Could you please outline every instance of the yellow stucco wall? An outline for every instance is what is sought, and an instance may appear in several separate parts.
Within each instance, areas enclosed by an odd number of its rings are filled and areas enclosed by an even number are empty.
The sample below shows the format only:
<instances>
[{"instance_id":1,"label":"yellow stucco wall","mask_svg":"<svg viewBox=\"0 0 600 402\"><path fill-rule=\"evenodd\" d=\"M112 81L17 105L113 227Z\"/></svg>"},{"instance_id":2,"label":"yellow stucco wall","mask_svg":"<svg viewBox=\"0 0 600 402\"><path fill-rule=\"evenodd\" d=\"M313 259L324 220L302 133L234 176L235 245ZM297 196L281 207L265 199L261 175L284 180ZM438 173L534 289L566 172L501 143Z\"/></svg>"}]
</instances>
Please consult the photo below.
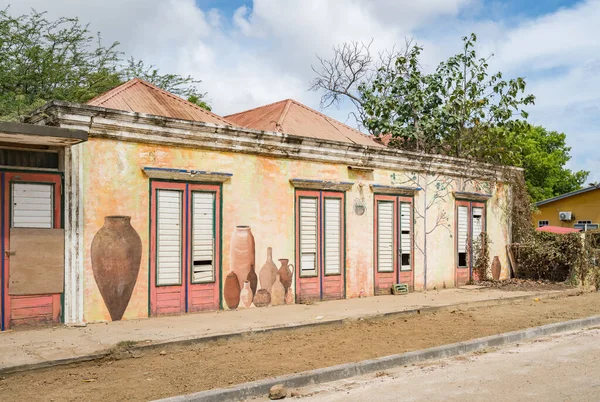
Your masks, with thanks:
<instances>
[{"instance_id":1,"label":"yellow stucco wall","mask_svg":"<svg viewBox=\"0 0 600 402\"><path fill-rule=\"evenodd\" d=\"M348 166L286 159L279 159L228 152L219 152L91 138L84 146L84 316L86 321L110 320L93 276L90 249L95 234L102 227L105 215L131 215L131 223L141 238L143 247L141 266L134 292L123 318L129 319L148 316L149 222L149 180L142 170L145 166L232 173L232 179L223 184L223 214L222 265L224 274L229 271L229 255L230 239L236 225L250 225L255 238L257 272L267 259L267 247L272 247L274 260L282 258L294 259L294 189L288 180L292 178L355 182L354 186L346 193L346 297L357 297L362 288L368 296L373 294L374 279L373 264L373 212L374 194L368 184L400 185L407 172L380 170L359 173L349 170ZM444 213L449 227L439 227L427 236L427 254L428 262L427 289L454 286L455 254L455 199L449 194L443 199L437 200L427 212L427 229L422 219L416 218L414 223L415 243L415 289L423 289L424 277L424 256L422 252L425 232L432 230L439 215ZM491 240L491 256L499 255L504 277L508 276L505 249L508 237L504 205L506 192L504 186L498 185L489 189L493 196L487 203L487 230ZM432 201L437 182L429 176L417 177L418 184L428 190L419 191L414 199L414 207L423 214L424 206ZM367 206L366 214L360 216L354 213L353 206L356 199L364 199ZM451 188L472 191L480 190L471 183L461 185L460 180L453 180Z\"/></svg>"},{"instance_id":2,"label":"yellow stucco wall","mask_svg":"<svg viewBox=\"0 0 600 402\"><path fill-rule=\"evenodd\" d=\"M600 189L596 189L580 194L575 195L539 206L537 211L532 216L534 226L537 227L540 220L547 220L551 226L571 227L581 220L589 220L593 223L600 223ZM573 221L561 221L559 218L559 212L572 212L573 216Z\"/></svg>"}]
</instances>

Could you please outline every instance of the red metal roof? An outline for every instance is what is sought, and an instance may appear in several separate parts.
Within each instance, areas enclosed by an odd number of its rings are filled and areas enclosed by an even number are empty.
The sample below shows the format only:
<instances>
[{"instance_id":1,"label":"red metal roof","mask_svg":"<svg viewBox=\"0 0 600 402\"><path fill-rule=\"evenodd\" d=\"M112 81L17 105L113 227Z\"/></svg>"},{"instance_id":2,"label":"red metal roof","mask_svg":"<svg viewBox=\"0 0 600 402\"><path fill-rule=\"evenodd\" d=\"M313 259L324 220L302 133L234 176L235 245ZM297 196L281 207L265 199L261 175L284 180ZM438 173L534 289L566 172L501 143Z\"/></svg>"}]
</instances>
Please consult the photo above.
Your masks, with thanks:
<instances>
[{"instance_id":1,"label":"red metal roof","mask_svg":"<svg viewBox=\"0 0 600 402\"><path fill-rule=\"evenodd\" d=\"M243 127L259 130L280 132L293 135L371 146L383 147L371 136L363 133L302 104L291 99L287 99L271 104L227 116L225 118Z\"/></svg>"},{"instance_id":2,"label":"red metal roof","mask_svg":"<svg viewBox=\"0 0 600 402\"><path fill-rule=\"evenodd\" d=\"M582 230L578 229L565 227L551 226L543 226L541 227L537 227L536 229L537 231L548 232L558 234L563 234L579 232Z\"/></svg>"},{"instance_id":3,"label":"red metal roof","mask_svg":"<svg viewBox=\"0 0 600 402\"><path fill-rule=\"evenodd\" d=\"M236 125L222 117L215 114L178 96L163 90L141 79L134 78L90 100L87 104L97 106L113 109L143 113L166 117L210 123L222 125Z\"/></svg>"}]
</instances>

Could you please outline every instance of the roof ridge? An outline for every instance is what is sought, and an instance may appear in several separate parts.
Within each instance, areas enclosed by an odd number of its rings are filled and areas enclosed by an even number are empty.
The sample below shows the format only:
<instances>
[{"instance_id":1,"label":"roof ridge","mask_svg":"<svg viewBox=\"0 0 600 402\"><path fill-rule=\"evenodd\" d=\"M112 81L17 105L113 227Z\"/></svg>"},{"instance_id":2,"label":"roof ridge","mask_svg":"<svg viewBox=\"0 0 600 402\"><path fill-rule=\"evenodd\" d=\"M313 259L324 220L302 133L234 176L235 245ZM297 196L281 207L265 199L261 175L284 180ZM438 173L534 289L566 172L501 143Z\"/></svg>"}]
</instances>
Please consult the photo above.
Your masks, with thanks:
<instances>
[{"instance_id":1,"label":"roof ridge","mask_svg":"<svg viewBox=\"0 0 600 402\"><path fill-rule=\"evenodd\" d=\"M136 78L127 81L113 88L98 95L86 102L89 104L93 102L98 103L103 103L113 98L117 95L122 92L126 89L143 80Z\"/></svg>"},{"instance_id":2,"label":"roof ridge","mask_svg":"<svg viewBox=\"0 0 600 402\"><path fill-rule=\"evenodd\" d=\"M259 106L249 109L236 113L228 114L230 115L225 115L224 118L231 117L229 116L234 116L243 114L260 109L275 105L275 104L282 103L288 101L292 101L293 103L293 100L288 98L288 99L281 100L267 104Z\"/></svg>"},{"instance_id":3,"label":"roof ridge","mask_svg":"<svg viewBox=\"0 0 600 402\"><path fill-rule=\"evenodd\" d=\"M218 119L224 122L229 125L236 126L231 122L230 122L225 118L214 113L194 103L182 98L181 97L162 89L157 86L137 77L132 80L138 80L140 83L160 92L167 96L168 96L184 104L189 105L202 112Z\"/></svg>"},{"instance_id":4,"label":"roof ridge","mask_svg":"<svg viewBox=\"0 0 600 402\"><path fill-rule=\"evenodd\" d=\"M576 190L556 196L543 200L539 201L534 204L537 206L542 205L563 199L571 196L576 195L590 191L600 189L600 184L593 186L589 186Z\"/></svg>"},{"instance_id":5,"label":"roof ridge","mask_svg":"<svg viewBox=\"0 0 600 402\"><path fill-rule=\"evenodd\" d=\"M293 99L290 99L293 103L324 118L332 125L335 123L343 126L371 140L375 140L376 136L366 134L348 125L322 113Z\"/></svg>"}]
</instances>

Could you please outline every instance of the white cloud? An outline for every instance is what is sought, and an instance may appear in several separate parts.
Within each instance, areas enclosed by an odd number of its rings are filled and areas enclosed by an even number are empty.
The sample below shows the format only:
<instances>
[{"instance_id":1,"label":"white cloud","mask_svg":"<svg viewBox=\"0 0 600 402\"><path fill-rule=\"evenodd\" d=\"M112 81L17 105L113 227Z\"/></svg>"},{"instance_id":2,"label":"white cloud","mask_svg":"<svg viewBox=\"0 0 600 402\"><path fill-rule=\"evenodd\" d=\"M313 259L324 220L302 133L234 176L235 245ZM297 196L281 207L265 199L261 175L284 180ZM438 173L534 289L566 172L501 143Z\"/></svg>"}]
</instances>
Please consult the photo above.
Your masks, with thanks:
<instances>
[{"instance_id":1,"label":"white cloud","mask_svg":"<svg viewBox=\"0 0 600 402\"><path fill-rule=\"evenodd\" d=\"M84 22L90 22L92 31L101 31L106 42L118 40L127 54L157 65L161 70L194 76L203 80L202 90L207 91L216 113L227 114L286 98L294 98L318 109L319 95L308 91L316 54L328 56L333 45L349 40L368 41L375 37L374 49L378 50L404 43L404 37L414 36L425 48L423 63L427 69L433 69L437 63L460 49L460 37L474 31L478 33L480 54L496 54L490 68L503 71L508 76L524 75L532 92L537 96L536 106L530 110L532 121L567 133L574 157L570 166L577 169L594 167L593 180L600 180L600 163L589 150L599 147L598 132L600 97L600 0L590 0L535 18L496 18L503 10L487 10L481 0L254 0L251 7L242 6L229 16L217 10L199 9L193 0L106 0L102 2L85 2L78 0L54 0L51 4L46 0L20 0L11 6L11 13L27 13L31 7L49 11L49 17L78 16ZM347 104L340 110L332 109L325 111L344 122L351 110ZM0 7L4 8L9 0L0 0ZM495 17L487 19L479 18L485 13Z\"/></svg>"}]
</instances>

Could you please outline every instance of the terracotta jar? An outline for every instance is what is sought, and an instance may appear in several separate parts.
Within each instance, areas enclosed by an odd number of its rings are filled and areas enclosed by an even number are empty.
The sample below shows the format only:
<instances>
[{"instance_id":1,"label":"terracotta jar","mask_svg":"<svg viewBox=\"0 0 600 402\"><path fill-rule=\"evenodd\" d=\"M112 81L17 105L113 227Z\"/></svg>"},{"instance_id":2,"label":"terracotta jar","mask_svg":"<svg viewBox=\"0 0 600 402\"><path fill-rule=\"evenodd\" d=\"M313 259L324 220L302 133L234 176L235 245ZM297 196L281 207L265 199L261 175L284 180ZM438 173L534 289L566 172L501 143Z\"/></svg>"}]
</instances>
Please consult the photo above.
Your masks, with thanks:
<instances>
[{"instance_id":1,"label":"terracotta jar","mask_svg":"<svg viewBox=\"0 0 600 402\"><path fill-rule=\"evenodd\" d=\"M238 279L240 289L243 285L243 281L247 278L252 266L255 266L255 242L250 226L237 226L231 237L230 250L230 271L235 272Z\"/></svg>"},{"instance_id":2,"label":"terracotta jar","mask_svg":"<svg viewBox=\"0 0 600 402\"><path fill-rule=\"evenodd\" d=\"M240 294L241 290L239 284L238 278L234 272L230 272L226 277L224 285L224 297L226 304L229 309L236 309L240 302Z\"/></svg>"},{"instance_id":3,"label":"terracotta jar","mask_svg":"<svg viewBox=\"0 0 600 402\"><path fill-rule=\"evenodd\" d=\"M137 232L131 225L129 216L106 216L104 224L96 234L92 242L91 249L92 270L95 280L112 320L116 321L121 319L129 303L139 273L142 250L142 242Z\"/></svg>"},{"instance_id":4,"label":"terracotta jar","mask_svg":"<svg viewBox=\"0 0 600 402\"><path fill-rule=\"evenodd\" d=\"M501 271L501 264L498 256L494 256L493 261L491 266L492 276L493 280L497 281L500 279Z\"/></svg>"},{"instance_id":5,"label":"terracotta jar","mask_svg":"<svg viewBox=\"0 0 600 402\"><path fill-rule=\"evenodd\" d=\"M252 305L253 299L253 294L250 286L250 282L249 281L245 281L242 289L240 293L240 300L241 304L244 308L248 308Z\"/></svg>"},{"instance_id":6,"label":"terracotta jar","mask_svg":"<svg viewBox=\"0 0 600 402\"><path fill-rule=\"evenodd\" d=\"M278 271L280 278L281 282L285 289L286 295L292 284L293 280L294 265L288 264L289 260L287 259L279 259L281 266Z\"/></svg>"},{"instance_id":7,"label":"terracotta jar","mask_svg":"<svg viewBox=\"0 0 600 402\"><path fill-rule=\"evenodd\" d=\"M246 280L250 283L250 287L252 292L253 297L256 293L258 282L258 277L255 271L255 267L256 266L252 265L250 271L247 276Z\"/></svg>"},{"instance_id":8,"label":"terracotta jar","mask_svg":"<svg viewBox=\"0 0 600 402\"><path fill-rule=\"evenodd\" d=\"M275 282L275 278L278 273L277 267L273 261L272 256L272 248L268 246L267 253L267 258L265 263L261 269L259 276L261 288L264 289L270 290L274 282Z\"/></svg>"},{"instance_id":9,"label":"terracotta jar","mask_svg":"<svg viewBox=\"0 0 600 402\"><path fill-rule=\"evenodd\" d=\"M280 280L280 275L276 273L276 279L271 288L271 305L275 306L277 305L281 305L285 304L285 289L283 285Z\"/></svg>"},{"instance_id":10,"label":"terracotta jar","mask_svg":"<svg viewBox=\"0 0 600 402\"><path fill-rule=\"evenodd\" d=\"M271 302L271 297L269 293L266 289L259 289L256 294L253 300L254 305L257 307L263 307L268 306Z\"/></svg>"}]
</instances>

